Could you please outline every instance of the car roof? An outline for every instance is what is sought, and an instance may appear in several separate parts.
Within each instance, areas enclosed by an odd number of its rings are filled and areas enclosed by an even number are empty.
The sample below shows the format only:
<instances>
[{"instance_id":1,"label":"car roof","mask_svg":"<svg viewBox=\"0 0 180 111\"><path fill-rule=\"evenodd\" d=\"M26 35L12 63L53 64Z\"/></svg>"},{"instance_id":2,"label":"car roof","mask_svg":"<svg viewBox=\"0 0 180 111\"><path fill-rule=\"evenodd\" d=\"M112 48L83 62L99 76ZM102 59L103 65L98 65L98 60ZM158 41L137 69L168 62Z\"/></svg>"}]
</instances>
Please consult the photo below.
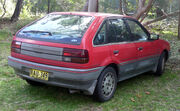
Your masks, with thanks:
<instances>
[{"instance_id":1,"label":"car roof","mask_svg":"<svg viewBox=\"0 0 180 111\"><path fill-rule=\"evenodd\" d=\"M88 16L99 17L105 17L103 18L110 17L121 17L132 18L132 17L124 15L117 14L105 13L89 12L53 12L49 14L65 14L78 15Z\"/></svg>"}]
</instances>

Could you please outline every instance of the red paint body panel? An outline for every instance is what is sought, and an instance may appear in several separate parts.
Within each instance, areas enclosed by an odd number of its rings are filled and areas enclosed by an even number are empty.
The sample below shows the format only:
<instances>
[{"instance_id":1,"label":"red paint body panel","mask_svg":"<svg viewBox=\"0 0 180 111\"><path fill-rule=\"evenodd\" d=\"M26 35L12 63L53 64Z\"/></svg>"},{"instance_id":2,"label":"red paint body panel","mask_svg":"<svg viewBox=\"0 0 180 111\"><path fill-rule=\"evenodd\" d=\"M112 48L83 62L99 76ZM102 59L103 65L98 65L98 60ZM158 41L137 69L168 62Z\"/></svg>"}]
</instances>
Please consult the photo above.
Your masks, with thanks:
<instances>
[{"instance_id":1,"label":"red paint body panel","mask_svg":"<svg viewBox=\"0 0 180 111\"><path fill-rule=\"evenodd\" d=\"M135 43L124 43L126 44L121 44L113 45L109 46L111 50L110 51L112 58L113 61L117 64L123 63L124 62L131 61L137 59L137 53L136 48L134 44ZM117 50L120 52L116 54L114 54L114 50L115 51Z\"/></svg>"},{"instance_id":2,"label":"red paint body panel","mask_svg":"<svg viewBox=\"0 0 180 111\"><path fill-rule=\"evenodd\" d=\"M160 52L159 53L160 48L155 45L157 44L153 42L155 41L147 41L145 42L141 42L135 43L136 48L137 52L137 54L138 58L142 58L155 55L159 54ZM144 48L141 50L137 50L140 48Z\"/></svg>"}]
</instances>

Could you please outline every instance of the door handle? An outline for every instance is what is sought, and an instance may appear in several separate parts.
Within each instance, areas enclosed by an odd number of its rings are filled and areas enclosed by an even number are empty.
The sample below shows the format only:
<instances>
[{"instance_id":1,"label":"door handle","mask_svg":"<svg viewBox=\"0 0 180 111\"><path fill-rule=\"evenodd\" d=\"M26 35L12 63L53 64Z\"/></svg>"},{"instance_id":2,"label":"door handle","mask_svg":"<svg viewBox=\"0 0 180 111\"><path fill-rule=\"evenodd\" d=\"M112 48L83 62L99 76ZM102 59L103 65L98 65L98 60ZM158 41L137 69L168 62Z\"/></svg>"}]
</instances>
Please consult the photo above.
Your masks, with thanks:
<instances>
[{"instance_id":1,"label":"door handle","mask_svg":"<svg viewBox=\"0 0 180 111\"><path fill-rule=\"evenodd\" d=\"M118 54L119 52L119 50L114 50L113 52L114 54Z\"/></svg>"},{"instance_id":2,"label":"door handle","mask_svg":"<svg viewBox=\"0 0 180 111\"><path fill-rule=\"evenodd\" d=\"M143 50L143 47L139 47L138 49L139 51Z\"/></svg>"}]
</instances>

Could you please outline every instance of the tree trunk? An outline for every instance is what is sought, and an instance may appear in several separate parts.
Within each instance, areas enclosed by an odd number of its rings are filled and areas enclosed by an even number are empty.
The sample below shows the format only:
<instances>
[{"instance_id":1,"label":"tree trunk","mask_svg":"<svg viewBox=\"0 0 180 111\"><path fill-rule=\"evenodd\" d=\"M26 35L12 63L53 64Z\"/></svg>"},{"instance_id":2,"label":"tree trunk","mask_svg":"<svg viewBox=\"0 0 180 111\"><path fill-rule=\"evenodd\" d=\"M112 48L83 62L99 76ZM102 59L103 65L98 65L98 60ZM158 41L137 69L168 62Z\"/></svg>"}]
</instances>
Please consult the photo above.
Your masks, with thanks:
<instances>
[{"instance_id":1,"label":"tree trunk","mask_svg":"<svg viewBox=\"0 0 180 111\"><path fill-rule=\"evenodd\" d=\"M145 4L146 0L139 0L138 5L138 7L137 12L132 16L136 19L139 20L141 17L142 16L151 8L154 0L149 0L146 6Z\"/></svg>"},{"instance_id":2,"label":"tree trunk","mask_svg":"<svg viewBox=\"0 0 180 111\"><path fill-rule=\"evenodd\" d=\"M178 31L178 38L180 41L180 0L179 2L179 18Z\"/></svg>"},{"instance_id":3,"label":"tree trunk","mask_svg":"<svg viewBox=\"0 0 180 111\"><path fill-rule=\"evenodd\" d=\"M17 2L15 10L13 16L11 18L11 22L14 22L18 20L23 4L23 1L25 0L17 0Z\"/></svg>"},{"instance_id":4,"label":"tree trunk","mask_svg":"<svg viewBox=\"0 0 180 111\"><path fill-rule=\"evenodd\" d=\"M121 3L123 3L122 7L123 15L127 15L127 10L128 12L127 8L127 4L128 4L126 0L122 0L123 2Z\"/></svg>"},{"instance_id":5,"label":"tree trunk","mask_svg":"<svg viewBox=\"0 0 180 111\"><path fill-rule=\"evenodd\" d=\"M48 0L48 8L47 12L49 15L50 11L50 0Z\"/></svg>"},{"instance_id":6,"label":"tree trunk","mask_svg":"<svg viewBox=\"0 0 180 111\"><path fill-rule=\"evenodd\" d=\"M179 19L178 32L178 38L180 41L180 11L179 13Z\"/></svg>"},{"instance_id":7,"label":"tree trunk","mask_svg":"<svg viewBox=\"0 0 180 111\"><path fill-rule=\"evenodd\" d=\"M120 6L119 11L120 9L120 14L125 15L127 15L127 1L125 0L120 0Z\"/></svg>"},{"instance_id":8,"label":"tree trunk","mask_svg":"<svg viewBox=\"0 0 180 111\"><path fill-rule=\"evenodd\" d=\"M178 12L169 13L171 14L164 15L153 20L143 23L144 26L146 26L152 23L160 21L167 18L168 17L173 16L177 16L180 12L180 11L176 11Z\"/></svg>"},{"instance_id":9,"label":"tree trunk","mask_svg":"<svg viewBox=\"0 0 180 111\"><path fill-rule=\"evenodd\" d=\"M147 17L149 12L150 12L151 8L150 7L141 18L140 21L142 23L146 17ZM152 3L151 7L154 5Z\"/></svg>"},{"instance_id":10,"label":"tree trunk","mask_svg":"<svg viewBox=\"0 0 180 111\"><path fill-rule=\"evenodd\" d=\"M4 11L4 12L1 17L2 19L4 17L6 13L6 9L5 4L6 6L6 0L4 0L4 2L1 0L1 2L3 2L2 6Z\"/></svg>"},{"instance_id":11,"label":"tree trunk","mask_svg":"<svg viewBox=\"0 0 180 111\"><path fill-rule=\"evenodd\" d=\"M99 12L99 1L97 0L96 3L96 12Z\"/></svg>"},{"instance_id":12,"label":"tree trunk","mask_svg":"<svg viewBox=\"0 0 180 111\"><path fill-rule=\"evenodd\" d=\"M120 14L123 14L123 5L122 0L120 0L120 9L119 7Z\"/></svg>"},{"instance_id":13,"label":"tree trunk","mask_svg":"<svg viewBox=\"0 0 180 111\"><path fill-rule=\"evenodd\" d=\"M146 17L147 17L150 10L150 9L141 17L140 22L141 23L142 23Z\"/></svg>"},{"instance_id":14,"label":"tree trunk","mask_svg":"<svg viewBox=\"0 0 180 111\"><path fill-rule=\"evenodd\" d=\"M85 12L89 11L88 10L88 8L89 0L86 0L86 2L84 6L82 11Z\"/></svg>"},{"instance_id":15,"label":"tree trunk","mask_svg":"<svg viewBox=\"0 0 180 111\"><path fill-rule=\"evenodd\" d=\"M98 0L89 0L88 8L88 12L98 12Z\"/></svg>"}]
</instances>

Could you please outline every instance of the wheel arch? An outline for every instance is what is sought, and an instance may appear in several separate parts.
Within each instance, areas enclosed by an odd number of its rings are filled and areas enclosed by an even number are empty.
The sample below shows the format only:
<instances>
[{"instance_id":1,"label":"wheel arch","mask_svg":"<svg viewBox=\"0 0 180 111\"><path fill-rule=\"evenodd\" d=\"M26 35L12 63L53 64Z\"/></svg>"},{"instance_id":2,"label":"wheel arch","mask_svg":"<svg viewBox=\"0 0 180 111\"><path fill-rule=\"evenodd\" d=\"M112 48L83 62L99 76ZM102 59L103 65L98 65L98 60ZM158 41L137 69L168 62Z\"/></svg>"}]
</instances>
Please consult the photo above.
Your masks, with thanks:
<instances>
[{"instance_id":1,"label":"wheel arch","mask_svg":"<svg viewBox=\"0 0 180 111\"><path fill-rule=\"evenodd\" d=\"M116 75L118 79L119 77L119 69L117 64L113 63L112 63L108 65L104 68L104 69L108 67L110 67L114 68L115 72L116 70Z\"/></svg>"}]
</instances>

